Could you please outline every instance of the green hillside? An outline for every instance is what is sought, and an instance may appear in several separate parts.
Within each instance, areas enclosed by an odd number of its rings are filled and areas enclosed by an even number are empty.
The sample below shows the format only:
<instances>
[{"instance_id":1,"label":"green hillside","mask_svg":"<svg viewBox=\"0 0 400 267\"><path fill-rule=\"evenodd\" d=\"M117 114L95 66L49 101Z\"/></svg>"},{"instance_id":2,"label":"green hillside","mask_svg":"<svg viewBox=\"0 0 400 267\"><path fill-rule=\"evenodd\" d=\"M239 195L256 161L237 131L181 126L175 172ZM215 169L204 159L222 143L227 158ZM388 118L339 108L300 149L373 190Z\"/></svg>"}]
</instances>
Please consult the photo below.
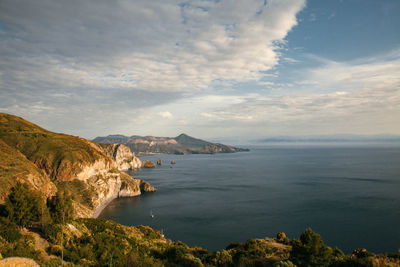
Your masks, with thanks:
<instances>
[{"instance_id":1,"label":"green hillside","mask_svg":"<svg viewBox=\"0 0 400 267\"><path fill-rule=\"evenodd\" d=\"M65 180L70 180L73 176L81 171L83 166L92 163L98 159L102 158L109 160L104 154L84 139L79 137L63 134L53 133L42 128L19 117L3 113L0 113L0 139L9 146L16 149L53 179L62 181Z\"/></svg>"},{"instance_id":2,"label":"green hillside","mask_svg":"<svg viewBox=\"0 0 400 267\"><path fill-rule=\"evenodd\" d=\"M0 200L4 200L11 188L16 185L16 181L25 182L29 179L33 181L37 187L36 189L42 191L50 191L50 194L55 192L55 187L46 174L30 161L21 153L17 150L9 146L0 139Z\"/></svg>"}]
</instances>

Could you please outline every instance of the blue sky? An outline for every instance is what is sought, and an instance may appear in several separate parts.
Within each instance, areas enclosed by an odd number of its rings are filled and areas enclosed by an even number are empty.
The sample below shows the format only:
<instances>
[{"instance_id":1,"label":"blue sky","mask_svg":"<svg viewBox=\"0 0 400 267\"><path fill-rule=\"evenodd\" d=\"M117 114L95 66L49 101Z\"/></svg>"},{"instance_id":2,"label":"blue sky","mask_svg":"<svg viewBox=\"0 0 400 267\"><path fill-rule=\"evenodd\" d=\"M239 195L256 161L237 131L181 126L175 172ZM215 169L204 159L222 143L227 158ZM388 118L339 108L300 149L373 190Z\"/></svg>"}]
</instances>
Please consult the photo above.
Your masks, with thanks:
<instances>
[{"instance_id":1,"label":"blue sky","mask_svg":"<svg viewBox=\"0 0 400 267\"><path fill-rule=\"evenodd\" d=\"M328 1L308 0L190 1L140 0L93 1L1 0L0 8L0 111L19 115L51 130L90 138L111 134L175 136L182 132L198 137L245 141L269 136L286 135L292 136L350 134L374 135L379 134L400 134L400 11L400 0L332 0Z\"/></svg>"}]
</instances>

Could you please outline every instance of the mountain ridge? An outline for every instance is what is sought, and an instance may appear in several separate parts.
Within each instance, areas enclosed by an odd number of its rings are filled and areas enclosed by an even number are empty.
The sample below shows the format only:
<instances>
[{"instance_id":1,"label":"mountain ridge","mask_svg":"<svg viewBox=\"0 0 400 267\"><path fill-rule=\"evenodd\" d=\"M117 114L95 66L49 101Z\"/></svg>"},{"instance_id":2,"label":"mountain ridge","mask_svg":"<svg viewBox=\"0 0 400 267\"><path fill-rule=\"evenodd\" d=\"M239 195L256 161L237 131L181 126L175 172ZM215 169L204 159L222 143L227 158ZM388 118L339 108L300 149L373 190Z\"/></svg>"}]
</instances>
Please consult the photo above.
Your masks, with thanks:
<instances>
[{"instance_id":1,"label":"mountain ridge","mask_svg":"<svg viewBox=\"0 0 400 267\"><path fill-rule=\"evenodd\" d=\"M100 137L96 137L93 141L100 143L110 144L115 143L121 143L127 145L135 153L155 153L178 154L204 154L227 153L233 153L237 152L248 151L248 149L235 147L218 143L214 143L210 142L190 136L184 133L182 133L176 137L172 137L142 136L135 135L127 136L116 134Z\"/></svg>"}]
</instances>

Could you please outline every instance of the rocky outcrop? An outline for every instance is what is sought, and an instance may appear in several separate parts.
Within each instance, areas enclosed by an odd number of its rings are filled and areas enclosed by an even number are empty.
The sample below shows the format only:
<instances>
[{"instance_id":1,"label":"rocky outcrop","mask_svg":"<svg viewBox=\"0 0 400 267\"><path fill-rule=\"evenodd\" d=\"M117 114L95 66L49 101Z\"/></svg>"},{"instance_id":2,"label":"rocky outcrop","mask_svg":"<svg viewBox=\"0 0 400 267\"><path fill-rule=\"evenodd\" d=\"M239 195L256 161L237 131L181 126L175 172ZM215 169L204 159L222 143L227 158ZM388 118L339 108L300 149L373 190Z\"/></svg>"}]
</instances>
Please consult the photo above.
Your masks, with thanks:
<instances>
[{"instance_id":1,"label":"rocky outcrop","mask_svg":"<svg viewBox=\"0 0 400 267\"><path fill-rule=\"evenodd\" d=\"M146 168L154 168L156 167L155 163L149 160L145 160L143 163L143 167Z\"/></svg>"},{"instance_id":2,"label":"rocky outcrop","mask_svg":"<svg viewBox=\"0 0 400 267\"><path fill-rule=\"evenodd\" d=\"M148 183L148 182L144 180L140 180L140 190L144 192L154 192L155 190L155 188Z\"/></svg>"},{"instance_id":3,"label":"rocky outcrop","mask_svg":"<svg viewBox=\"0 0 400 267\"><path fill-rule=\"evenodd\" d=\"M111 144L104 148L104 152L109 156L113 158L119 170L123 171L131 169L137 169L142 167L142 162L136 157L134 153L132 153L129 147L125 145L121 144Z\"/></svg>"},{"instance_id":4,"label":"rocky outcrop","mask_svg":"<svg viewBox=\"0 0 400 267\"><path fill-rule=\"evenodd\" d=\"M33 267L39 267L39 266L33 259L18 257L11 257L7 258L0 260L0 266L16 266Z\"/></svg>"}]
</instances>

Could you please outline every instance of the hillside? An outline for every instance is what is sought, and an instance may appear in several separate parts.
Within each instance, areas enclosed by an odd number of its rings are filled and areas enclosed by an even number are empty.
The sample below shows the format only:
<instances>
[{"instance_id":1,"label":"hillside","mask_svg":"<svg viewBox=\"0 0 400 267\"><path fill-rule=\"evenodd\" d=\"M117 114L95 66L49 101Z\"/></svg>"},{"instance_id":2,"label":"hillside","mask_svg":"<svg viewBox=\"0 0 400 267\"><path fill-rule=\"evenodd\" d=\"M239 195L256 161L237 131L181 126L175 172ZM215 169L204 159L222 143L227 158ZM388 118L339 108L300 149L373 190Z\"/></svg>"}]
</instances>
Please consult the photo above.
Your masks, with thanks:
<instances>
[{"instance_id":1,"label":"hillside","mask_svg":"<svg viewBox=\"0 0 400 267\"><path fill-rule=\"evenodd\" d=\"M375 255L363 249L357 249L350 255L345 255L337 248L332 248L324 244L320 236L308 229L297 239L285 238L283 233L278 233L277 238L268 238L250 239L242 243L232 243L222 250L214 252L198 247L191 247L180 241L174 241L165 237L158 231L146 226L124 226L108 220L100 219L77 219L65 224L56 224L48 225L42 232L23 230L16 234L12 225L6 224L0 217L0 267L3 263L15 261L16 257L21 257L18 262L34 264L32 259L42 266L61 266L61 254L64 260L64 266L159 266L176 267L181 266L194 267L213 266L217 267L250 266L290 267L299 266L320 266L343 267L350 266L367 267L396 267L400 266L400 255L394 254Z\"/></svg>"},{"instance_id":2,"label":"hillside","mask_svg":"<svg viewBox=\"0 0 400 267\"><path fill-rule=\"evenodd\" d=\"M75 136L51 132L21 118L10 114L0 113L0 200L6 198L10 188L18 181L26 183L34 189L39 190L45 198L54 195L57 190L62 189L70 193L74 198L76 208L79 216L84 217L91 216L98 213L103 206L114 198L120 196L132 196L141 194L140 186L147 182L135 179L120 171L132 168L141 168L141 162L130 152L129 148L123 145L104 145Z\"/></svg>"},{"instance_id":3,"label":"hillside","mask_svg":"<svg viewBox=\"0 0 400 267\"><path fill-rule=\"evenodd\" d=\"M117 143L121 143L129 146L132 151L136 153L155 153L178 154L203 154L226 153L231 153L244 151L248 151L248 149L238 148L218 143L214 143L191 137L185 134L181 134L178 136L173 138L169 137L139 136L134 135L129 137L121 135L111 135L104 137L96 137L94 141L107 144Z\"/></svg>"}]
</instances>

